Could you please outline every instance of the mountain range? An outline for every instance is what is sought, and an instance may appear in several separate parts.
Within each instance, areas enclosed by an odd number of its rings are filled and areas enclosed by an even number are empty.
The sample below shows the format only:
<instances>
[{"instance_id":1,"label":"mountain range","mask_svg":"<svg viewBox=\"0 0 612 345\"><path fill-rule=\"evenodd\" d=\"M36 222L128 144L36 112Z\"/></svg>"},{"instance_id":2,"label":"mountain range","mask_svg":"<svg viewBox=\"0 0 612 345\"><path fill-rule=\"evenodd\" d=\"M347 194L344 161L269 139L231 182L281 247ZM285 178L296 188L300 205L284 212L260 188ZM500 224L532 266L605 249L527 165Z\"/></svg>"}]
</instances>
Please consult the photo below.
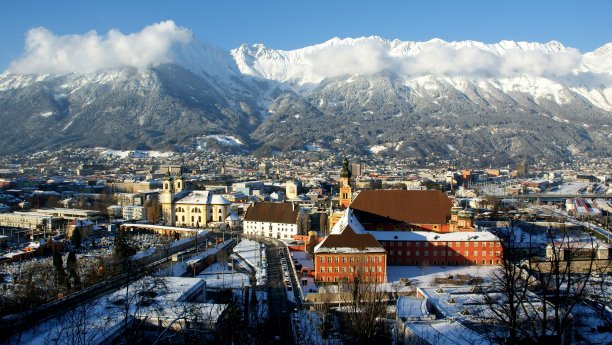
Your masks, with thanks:
<instances>
[{"instance_id":1,"label":"mountain range","mask_svg":"<svg viewBox=\"0 0 612 345\"><path fill-rule=\"evenodd\" d=\"M74 73L23 73L9 69L0 75L0 121L3 125L0 150L3 154L46 150L62 147L105 147L113 149L220 149L264 155L293 150L326 150L417 159L422 162L434 162L440 159L504 164L520 160L569 161L577 157L610 157L612 150L612 42L584 55L557 42L537 43L505 41L489 44L473 41L447 42L437 39L425 42L393 41L374 36L351 39L332 39L321 44L289 51L275 50L260 44L239 47L228 52L195 40L171 46L167 61L143 67L114 67Z\"/></svg>"}]
</instances>

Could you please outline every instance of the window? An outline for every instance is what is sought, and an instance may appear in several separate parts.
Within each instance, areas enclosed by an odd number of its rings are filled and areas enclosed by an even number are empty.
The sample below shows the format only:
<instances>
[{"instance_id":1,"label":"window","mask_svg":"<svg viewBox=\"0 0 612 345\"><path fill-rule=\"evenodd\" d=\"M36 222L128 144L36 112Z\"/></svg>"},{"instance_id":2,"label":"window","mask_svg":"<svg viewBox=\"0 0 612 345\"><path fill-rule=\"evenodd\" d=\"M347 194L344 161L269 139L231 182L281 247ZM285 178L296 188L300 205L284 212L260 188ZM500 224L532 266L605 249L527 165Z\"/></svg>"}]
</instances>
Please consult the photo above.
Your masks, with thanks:
<instances>
[{"instance_id":1,"label":"window","mask_svg":"<svg viewBox=\"0 0 612 345\"><path fill-rule=\"evenodd\" d=\"M382 270L381 266L378 266L377 269L378 272L382 272Z\"/></svg>"},{"instance_id":2,"label":"window","mask_svg":"<svg viewBox=\"0 0 612 345\"><path fill-rule=\"evenodd\" d=\"M366 273L370 272L369 271L368 267L364 267L364 272Z\"/></svg>"},{"instance_id":3,"label":"window","mask_svg":"<svg viewBox=\"0 0 612 345\"><path fill-rule=\"evenodd\" d=\"M353 273L354 272L354 268L352 267L350 267L350 272Z\"/></svg>"},{"instance_id":4,"label":"window","mask_svg":"<svg viewBox=\"0 0 612 345\"><path fill-rule=\"evenodd\" d=\"M323 267L321 267L320 270L321 273L324 273L325 272L325 268Z\"/></svg>"},{"instance_id":5,"label":"window","mask_svg":"<svg viewBox=\"0 0 612 345\"><path fill-rule=\"evenodd\" d=\"M418 247L420 247L420 242L415 242L415 246Z\"/></svg>"},{"instance_id":6,"label":"window","mask_svg":"<svg viewBox=\"0 0 612 345\"><path fill-rule=\"evenodd\" d=\"M410 250L407 250L406 252L406 256L410 256L411 254Z\"/></svg>"},{"instance_id":7,"label":"window","mask_svg":"<svg viewBox=\"0 0 612 345\"><path fill-rule=\"evenodd\" d=\"M455 244L458 248L460 246L460 242L455 242Z\"/></svg>"},{"instance_id":8,"label":"window","mask_svg":"<svg viewBox=\"0 0 612 345\"><path fill-rule=\"evenodd\" d=\"M473 253L473 256L477 256L478 254L477 250L476 252L475 250Z\"/></svg>"},{"instance_id":9,"label":"window","mask_svg":"<svg viewBox=\"0 0 612 345\"><path fill-rule=\"evenodd\" d=\"M382 263L382 256L379 256L378 259L378 263Z\"/></svg>"},{"instance_id":10,"label":"window","mask_svg":"<svg viewBox=\"0 0 612 345\"><path fill-rule=\"evenodd\" d=\"M403 252L402 250L398 250L398 256L402 256Z\"/></svg>"},{"instance_id":11,"label":"window","mask_svg":"<svg viewBox=\"0 0 612 345\"><path fill-rule=\"evenodd\" d=\"M391 249L390 251L390 255L393 255L394 254L394 250Z\"/></svg>"},{"instance_id":12,"label":"window","mask_svg":"<svg viewBox=\"0 0 612 345\"><path fill-rule=\"evenodd\" d=\"M481 254L482 256L486 256L486 251L482 251Z\"/></svg>"},{"instance_id":13,"label":"window","mask_svg":"<svg viewBox=\"0 0 612 345\"><path fill-rule=\"evenodd\" d=\"M478 247L478 242L474 242L473 246L476 247Z\"/></svg>"},{"instance_id":14,"label":"window","mask_svg":"<svg viewBox=\"0 0 612 345\"><path fill-rule=\"evenodd\" d=\"M441 256L445 256L446 252L447 251L442 250L444 251L441 251Z\"/></svg>"},{"instance_id":15,"label":"window","mask_svg":"<svg viewBox=\"0 0 612 345\"><path fill-rule=\"evenodd\" d=\"M327 269L328 273L332 273L332 268L330 265Z\"/></svg>"},{"instance_id":16,"label":"window","mask_svg":"<svg viewBox=\"0 0 612 345\"><path fill-rule=\"evenodd\" d=\"M425 242L424 245L426 247L430 246L429 245L429 242Z\"/></svg>"},{"instance_id":17,"label":"window","mask_svg":"<svg viewBox=\"0 0 612 345\"><path fill-rule=\"evenodd\" d=\"M465 257L469 256L469 252L468 251L464 251L464 256L467 256Z\"/></svg>"},{"instance_id":18,"label":"window","mask_svg":"<svg viewBox=\"0 0 612 345\"><path fill-rule=\"evenodd\" d=\"M489 256L493 256L493 251L489 251Z\"/></svg>"},{"instance_id":19,"label":"window","mask_svg":"<svg viewBox=\"0 0 612 345\"><path fill-rule=\"evenodd\" d=\"M322 255L320 258L320 262L322 263L325 262L325 259Z\"/></svg>"},{"instance_id":20,"label":"window","mask_svg":"<svg viewBox=\"0 0 612 345\"><path fill-rule=\"evenodd\" d=\"M332 257L330 256L328 256L328 261L326 262L331 263L332 261Z\"/></svg>"},{"instance_id":21,"label":"window","mask_svg":"<svg viewBox=\"0 0 612 345\"><path fill-rule=\"evenodd\" d=\"M347 258L345 257L346 256L342 257L342 262L345 263L347 262Z\"/></svg>"},{"instance_id":22,"label":"window","mask_svg":"<svg viewBox=\"0 0 612 345\"><path fill-rule=\"evenodd\" d=\"M419 251L415 251L415 256L419 256L419 254L420 256Z\"/></svg>"},{"instance_id":23,"label":"window","mask_svg":"<svg viewBox=\"0 0 612 345\"><path fill-rule=\"evenodd\" d=\"M500 256L500 251L496 251L496 256Z\"/></svg>"},{"instance_id":24,"label":"window","mask_svg":"<svg viewBox=\"0 0 612 345\"><path fill-rule=\"evenodd\" d=\"M490 242L489 245L491 247L495 246L494 245L494 242Z\"/></svg>"},{"instance_id":25,"label":"window","mask_svg":"<svg viewBox=\"0 0 612 345\"><path fill-rule=\"evenodd\" d=\"M425 250L427 251L424 251L424 256L429 256L429 251Z\"/></svg>"},{"instance_id":26,"label":"window","mask_svg":"<svg viewBox=\"0 0 612 345\"><path fill-rule=\"evenodd\" d=\"M337 266L335 266L335 272L338 273L339 271L339 267Z\"/></svg>"},{"instance_id":27,"label":"window","mask_svg":"<svg viewBox=\"0 0 612 345\"><path fill-rule=\"evenodd\" d=\"M339 257L335 257L334 260L336 263L339 263Z\"/></svg>"},{"instance_id":28,"label":"window","mask_svg":"<svg viewBox=\"0 0 612 345\"><path fill-rule=\"evenodd\" d=\"M437 256L438 252L437 254L437 251L434 250L433 252L433 256Z\"/></svg>"},{"instance_id":29,"label":"window","mask_svg":"<svg viewBox=\"0 0 612 345\"><path fill-rule=\"evenodd\" d=\"M352 264L355 260L355 259L352 255L349 259L349 260Z\"/></svg>"},{"instance_id":30,"label":"window","mask_svg":"<svg viewBox=\"0 0 612 345\"><path fill-rule=\"evenodd\" d=\"M346 267L342 267L342 272L345 273L347 272Z\"/></svg>"}]
</instances>

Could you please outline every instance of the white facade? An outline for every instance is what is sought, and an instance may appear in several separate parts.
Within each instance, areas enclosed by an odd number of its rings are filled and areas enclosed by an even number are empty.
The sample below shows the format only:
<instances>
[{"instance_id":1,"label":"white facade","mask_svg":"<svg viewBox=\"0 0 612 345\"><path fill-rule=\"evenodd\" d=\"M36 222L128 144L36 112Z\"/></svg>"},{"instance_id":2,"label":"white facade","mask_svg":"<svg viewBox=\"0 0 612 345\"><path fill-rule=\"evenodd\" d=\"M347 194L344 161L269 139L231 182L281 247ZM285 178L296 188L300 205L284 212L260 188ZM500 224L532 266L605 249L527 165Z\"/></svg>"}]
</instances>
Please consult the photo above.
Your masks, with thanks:
<instances>
[{"instance_id":1,"label":"white facade","mask_svg":"<svg viewBox=\"0 0 612 345\"><path fill-rule=\"evenodd\" d=\"M146 220L146 216L145 209L143 206L123 206L122 211L122 217L127 220Z\"/></svg>"},{"instance_id":2,"label":"white facade","mask_svg":"<svg viewBox=\"0 0 612 345\"><path fill-rule=\"evenodd\" d=\"M280 239L292 239L294 235L298 234L297 224L283 223L264 222L256 221L244 221L244 233L254 235L273 238Z\"/></svg>"}]
</instances>

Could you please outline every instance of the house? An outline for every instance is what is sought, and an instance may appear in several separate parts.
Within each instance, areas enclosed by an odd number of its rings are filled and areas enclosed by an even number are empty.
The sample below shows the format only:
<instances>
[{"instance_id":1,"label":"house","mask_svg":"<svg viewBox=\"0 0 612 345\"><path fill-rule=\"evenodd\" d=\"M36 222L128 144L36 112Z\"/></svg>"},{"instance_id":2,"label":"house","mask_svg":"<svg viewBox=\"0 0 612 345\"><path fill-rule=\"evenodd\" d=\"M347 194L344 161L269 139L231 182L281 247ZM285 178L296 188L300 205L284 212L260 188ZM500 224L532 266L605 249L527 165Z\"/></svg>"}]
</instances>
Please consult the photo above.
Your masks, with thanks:
<instances>
[{"instance_id":1,"label":"house","mask_svg":"<svg viewBox=\"0 0 612 345\"><path fill-rule=\"evenodd\" d=\"M364 233L363 227L353 219L345 219L340 221L332 228L333 232L314 248L314 273L316 281L327 283L347 281L351 282L358 278L367 282L386 283L387 253L372 234Z\"/></svg>"},{"instance_id":2,"label":"house","mask_svg":"<svg viewBox=\"0 0 612 345\"><path fill-rule=\"evenodd\" d=\"M254 235L280 239L291 239L294 235L298 235L298 224L301 211L300 207L292 203L259 202L253 205L248 208L244 218L244 233Z\"/></svg>"},{"instance_id":3,"label":"house","mask_svg":"<svg viewBox=\"0 0 612 345\"><path fill-rule=\"evenodd\" d=\"M79 231L82 239L86 239L93 234L94 227L94 223L92 221L85 219L76 219L71 221L68 225L66 229L66 237L70 239L75 231Z\"/></svg>"}]
</instances>

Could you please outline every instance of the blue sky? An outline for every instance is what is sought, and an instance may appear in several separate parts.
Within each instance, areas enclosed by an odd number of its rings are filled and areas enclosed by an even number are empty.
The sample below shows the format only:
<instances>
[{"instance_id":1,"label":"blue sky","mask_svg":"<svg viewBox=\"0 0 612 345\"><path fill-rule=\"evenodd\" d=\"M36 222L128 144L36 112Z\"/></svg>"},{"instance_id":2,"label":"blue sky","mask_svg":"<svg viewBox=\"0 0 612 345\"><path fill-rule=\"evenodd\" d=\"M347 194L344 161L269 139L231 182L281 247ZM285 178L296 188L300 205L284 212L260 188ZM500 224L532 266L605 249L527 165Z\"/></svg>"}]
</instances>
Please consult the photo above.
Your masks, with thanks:
<instances>
[{"instance_id":1,"label":"blue sky","mask_svg":"<svg viewBox=\"0 0 612 345\"><path fill-rule=\"evenodd\" d=\"M58 1L4 0L0 14L0 70L4 70L11 61L22 54L25 34L30 28L43 27L58 35L83 34L93 29L104 35L111 29L117 29L126 34L139 31L145 26L171 18L180 26L188 28L201 40L225 49L235 48L241 44L263 43L269 47L277 49L293 49L322 42L334 37L352 37L376 35L391 39L422 41L437 37L449 41L470 39L489 43L504 40L547 42L553 39L586 53L612 40L612 0L555 1L499 1L495 0L481 1L407 1L312 0L306 1L246 1L155 1L106 0L102 1Z\"/></svg>"}]
</instances>

